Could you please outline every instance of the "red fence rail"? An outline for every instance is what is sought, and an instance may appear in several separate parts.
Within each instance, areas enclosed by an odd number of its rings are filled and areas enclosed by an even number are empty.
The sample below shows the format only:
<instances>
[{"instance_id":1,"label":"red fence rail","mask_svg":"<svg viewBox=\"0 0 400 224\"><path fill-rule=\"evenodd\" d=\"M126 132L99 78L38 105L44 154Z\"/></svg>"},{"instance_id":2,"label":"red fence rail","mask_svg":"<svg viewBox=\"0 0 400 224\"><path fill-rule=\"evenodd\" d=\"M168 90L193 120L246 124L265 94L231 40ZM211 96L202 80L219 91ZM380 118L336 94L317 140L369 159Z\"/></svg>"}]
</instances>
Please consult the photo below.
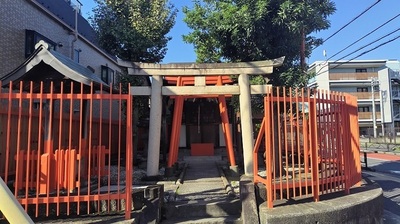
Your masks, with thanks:
<instances>
[{"instance_id":1,"label":"red fence rail","mask_svg":"<svg viewBox=\"0 0 400 224\"><path fill-rule=\"evenodd\" d=\"M264 99L264 105L265 113L253 152L254 164L254 183L260 182L266 185L267 193L267 206L272 209L274 200L301 197L313 197L315 202L319 200L320 195L338 191L349 193L349 189L361 180L361 168L359 156L359 137L357 107L357 99L353 96L335 92L319 91L311 94L309 89L276 88L269 88L269 92ZM264 162L258 163L260 157L264 157Z\"/></svg>"},{"instance_id":2,"label":"red fence rail","mask_svg":"<svg viewBox=\"0 0 400 224\"><path fill-rule=\"evenodd\" d=\"M21 204L31 216L54 216L76 214L110 213L124 211L126 218L130 218L132 207L132 165L133 158L131 116L125 116L132 113L132 98L130 94L114 93L106 93L101 86L86 86L69 82L54 83L12 82L0 91L0 127L1 131L0 140L0 174Z\"/></svg>"}]
</instances>

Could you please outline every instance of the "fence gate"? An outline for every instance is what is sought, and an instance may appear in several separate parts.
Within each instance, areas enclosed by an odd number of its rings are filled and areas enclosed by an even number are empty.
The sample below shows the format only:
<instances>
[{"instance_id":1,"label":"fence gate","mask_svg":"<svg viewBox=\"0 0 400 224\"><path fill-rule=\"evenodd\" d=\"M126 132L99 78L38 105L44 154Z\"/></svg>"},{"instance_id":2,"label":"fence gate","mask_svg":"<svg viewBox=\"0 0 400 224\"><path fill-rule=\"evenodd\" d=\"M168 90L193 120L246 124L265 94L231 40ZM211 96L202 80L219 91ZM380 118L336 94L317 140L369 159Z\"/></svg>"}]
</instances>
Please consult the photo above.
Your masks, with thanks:
<instances>
[{"instance_id":1,"label":"fence gate","mask_svg":"<svg viewBox=\"0 0 400 224\"><path fill-rule=\"evenodd\" d=\"M125 211L125 217L130 218L132 207L132 157L133 153L132 140L132 123L131 116L125 116L132 113L132 98L130 94L116 93L108 87L78 84L69 81L58 83L38 83L28 82L10 83L6 89L1 89L0 96L0 127L1 131L0 140L0 174L16 197L31 217L91 214L106 214Z\"/></svg>"}]
</instances>

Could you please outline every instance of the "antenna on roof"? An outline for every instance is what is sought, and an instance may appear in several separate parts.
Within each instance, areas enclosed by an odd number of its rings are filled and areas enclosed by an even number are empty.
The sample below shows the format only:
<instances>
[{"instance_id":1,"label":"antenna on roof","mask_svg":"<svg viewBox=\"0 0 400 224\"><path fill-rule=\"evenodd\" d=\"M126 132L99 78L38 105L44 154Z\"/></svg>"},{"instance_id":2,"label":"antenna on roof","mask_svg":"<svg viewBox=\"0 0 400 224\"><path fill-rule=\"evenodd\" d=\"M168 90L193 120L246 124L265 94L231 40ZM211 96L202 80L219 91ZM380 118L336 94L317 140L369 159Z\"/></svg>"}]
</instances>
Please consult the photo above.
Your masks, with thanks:
<instances>
[{"instance_id":1,"label":"antenna on roof","mask_svg":"<svg viewBox=\"0 0 400 224\"><path fill-rule=\"evenodd\" d=\"M69 0L70 4L74 10L76 10L80 15L81 13L81 9L83 5L79 0L72 0L74 1Z\"/></svg>"},{"instance_id":2,"label":"antenna on roof","mask_svg":"<svg viewBox=\"0 0 400 224\"><path fill-rule=\"evenodd\" d=\"M327 51L325 50L323 50L323 55L325 58L326 60L327 55Z\"/></svg>"}]
</instances>

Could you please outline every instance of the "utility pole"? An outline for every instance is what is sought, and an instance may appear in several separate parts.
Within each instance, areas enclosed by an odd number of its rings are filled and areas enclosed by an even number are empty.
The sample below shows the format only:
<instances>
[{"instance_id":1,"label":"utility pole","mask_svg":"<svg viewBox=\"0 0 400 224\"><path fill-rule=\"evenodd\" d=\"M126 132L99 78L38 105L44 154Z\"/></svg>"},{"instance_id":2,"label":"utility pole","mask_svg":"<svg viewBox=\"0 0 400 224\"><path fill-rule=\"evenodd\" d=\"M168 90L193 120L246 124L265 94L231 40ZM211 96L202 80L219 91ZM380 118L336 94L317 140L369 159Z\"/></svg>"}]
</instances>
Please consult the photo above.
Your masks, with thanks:
<instances>
[{"instance_id":1,"label":"utility pole","mask_svg":"<svg viewBox=\"0 0 400 224\"><path fill-rule=\"evenodd\" d=\"M305 55L305 35L304 28L303 26L301 33L301 41L300 58L300 64L302 71L305 71L306 70Z\"/></svg>"},{"instance_id":2,"label":"utility pole","mask_svg":"<svg viewBox=\"0 0 400 224\"><path fill-rule=\"evenodd\" d=\"M376 116L375 99L375 85L378 84L379 80L378 82L377 77L371 77L371 84L372 102L372 112L373 128L373 132L374 138L377 138L376 121Z\"/></svg>"},{"instance_id":3,"label":"utility pole","mask_svg":"<svg viewBox=\"0 0 400 224\"><path fill-rule=\"evenodd\" d=\"M384 103L386 100L386 94L387 94L386 90L380 90L380 100L381 116L381 120L382 134L384 138L384 142L386 142L385 131L385 120L384 107Z\"/></svg>"}]
</instances>

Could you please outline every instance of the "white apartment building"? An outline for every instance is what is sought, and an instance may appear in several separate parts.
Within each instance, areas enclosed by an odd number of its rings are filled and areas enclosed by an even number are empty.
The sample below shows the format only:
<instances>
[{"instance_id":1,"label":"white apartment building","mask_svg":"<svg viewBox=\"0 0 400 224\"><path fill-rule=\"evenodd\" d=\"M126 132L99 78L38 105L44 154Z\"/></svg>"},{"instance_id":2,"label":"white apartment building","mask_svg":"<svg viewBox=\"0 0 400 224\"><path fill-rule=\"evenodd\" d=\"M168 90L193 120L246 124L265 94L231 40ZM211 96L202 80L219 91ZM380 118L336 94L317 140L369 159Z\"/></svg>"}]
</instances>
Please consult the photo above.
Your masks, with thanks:
<instances>
[{"instance_id":1,"label":"white apartment building","mask_svg":"<svg viewBox=\"0 0 400 224\"><path fill-rule=\"evenodd\" d=\"M309 81L309 87L317 87L317 88L331 91L346 92L358 97L358 108L360 135L369 136L383 136L381 135L391 136L395 134L400 135L400 61L396 60L355 60L353 61L316 61L310 65L309 72L315 73L315 77Z\"/></svg>"}]
</instances>

